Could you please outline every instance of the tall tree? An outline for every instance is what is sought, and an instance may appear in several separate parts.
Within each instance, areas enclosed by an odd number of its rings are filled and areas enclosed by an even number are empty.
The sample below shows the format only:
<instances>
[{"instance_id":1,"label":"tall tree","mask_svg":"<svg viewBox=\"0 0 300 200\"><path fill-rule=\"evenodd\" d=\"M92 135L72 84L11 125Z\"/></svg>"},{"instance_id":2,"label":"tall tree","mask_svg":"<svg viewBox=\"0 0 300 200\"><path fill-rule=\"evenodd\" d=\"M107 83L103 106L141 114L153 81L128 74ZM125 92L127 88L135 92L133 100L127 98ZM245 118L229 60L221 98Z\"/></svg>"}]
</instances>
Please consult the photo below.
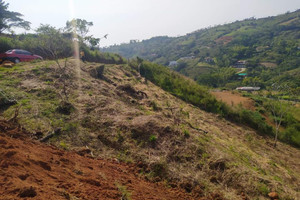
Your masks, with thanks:
<instances>
[{"instance_id":1,"label":"tall tree","mask_svg":"<svg viewBox=\"0 0 300 200\"><path fill-rule=\"evenodd\" d=\"M11 30L14 26L15 27L23 28L27 30L30 29L30 22L23 20L22 17L23 16L21 13L10 11L8 9L9 4L4 2L3 0L0 0L0 33L4 32L5 31L13 31Z\"/></svg>"},{"instance_id":2,"label":"tall tree","mask_svg":"<svg viewBox=\"0 0 300 200\"><path fill-rule=\"evenodd\" d=\"M34 46L38 46L39 51L44 55L49 58L55 60L58 65L59 65L58 59L63 57L67 57L72 55L72 44L71 40L67 38L63 35L61 30L56 28L49 25L45 25L41 24L39 28L36 30L37 34L38 37L32 42L34 42L38 43Z\"/></svg>"},{"instance_id":3,"label":"tall tree","mask_svg":"<svg viewBox=\"0 0 300 200\"><path fill-rule=\"evenodd\" d=\"M87 40L92 50L93 50L98 46L100 42L100 38L95 38L92 36L88 36L84 38L86 39L84 40Z\"/></svg>"},{"instance_id":4,"label":"tall tree","mask_svg":"<svg viewBox=\"0 0 300 200\"><path fill-rule=\"evenodd\" d=\"M269 88L268 97L270 98L266 103L267 108L269 109L272 114L275 125L275 133L274 146L275 148L277 144L279 131L282 124L282 122L287 113L288 113L290 106L289 107L290 102L288 101L283 101L281 97L282 94L289 95L293 95L291 91L291 88L287 84L273 83L271 87Z\"/></svg>"},{"instance_id":5,"label":"tall tree","mask_svg":"<svg viewBox=\"0 0 300 200\"><path fill-rule=\"evenodd\" d=\"M89 22L83 19L72 19L71 21L67 21L66 24L65 30L68 32L76 33L80 38L84 39L88 32L90 27L93 26L93 22Z\"/></svg>"},{"instance_id":6,"label":"tall tree","mask_svg":"<svg viewBox=\"0 0 300 200\"><path fill-rule=\"evenodd\" d=\"M36 30L38 38L34 40L36 41L40 51L55 61L59 69L58 73L59 77L57 84L58 83L62 89L61 94L62 101L60 106L63 111L64 107L68 107L72 105L69 103L68 94L68 88L70 84L69 79L67 58L65 58L64 66L60 63L59 58L67 57L71 56L73 51L72 48L72 44L71 40L67 38L63 35L61 30L56 28L49 25L45 25L41 24L39 28Z\"/></svg>"}]
</instances>

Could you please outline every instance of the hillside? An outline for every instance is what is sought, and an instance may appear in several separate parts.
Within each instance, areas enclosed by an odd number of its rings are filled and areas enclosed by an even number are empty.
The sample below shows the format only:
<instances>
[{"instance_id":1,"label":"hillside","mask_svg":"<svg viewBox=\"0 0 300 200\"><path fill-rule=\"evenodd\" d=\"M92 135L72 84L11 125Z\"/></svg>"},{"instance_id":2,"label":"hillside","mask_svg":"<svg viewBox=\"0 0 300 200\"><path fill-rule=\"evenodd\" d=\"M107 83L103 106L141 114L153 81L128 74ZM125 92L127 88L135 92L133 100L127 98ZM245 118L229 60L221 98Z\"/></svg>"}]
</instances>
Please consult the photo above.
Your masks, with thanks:
<instances>
[{"instance_id":1,"label":"hillside","mask_svg":"<svg viewBox=\"0 0 300 200\"><path fill-rule=\"evenodd\" d=\"M125 57L130 58L138 56L144 59L168 66L171 61L177 61L177 66L172 69L192 78L202 84L214 87L224 87L233 88L243 85L255 84L264 87L268 86L273 82L278 80L291 83L295 87L300 87L299 76L289 76L287 71L299 68L300 64L299 55L300 57L300 10L276 16L258 19L252 18L234 22L229 24L215 26L199 30L180 37L154 37L148 40L126 44L117 45L102 49L105 51L118 53ZM223 81L218 81L222 76L224 69L220 72L220 68L227 68L236 64L240 60L246 60L247 73L250 78L257 77L260 79L253 83L238 81L235 75L237 71L233 72L228 72L228 77ZM276 79L272 78L279 77Z\"/></svg>"},{"instance_id":2,"label":"hillside","mask_svg":"<svg viewBox=\"0 0 300 200\"><path fill-rule=\"evenodd\" d=\"M95 159L91 157L89 149L83 148L68 152L48 145L42 144L29 138L30 134L19 128L16 124L10 122L0 121L0 151L1 165L0 180L0 199L4 200L23 199L27 198L34 199L69 199L96 200L101 199L105 200L122 199L154 199L158 200L163 199L195 199L192 195L185 193L183 189L174 188L168 188L162 184L155 184L144 179L142 175L138 175L139 166L121 163L116 160Z\"/></svg>"},{"instance_id":3,"label":"hillside","mask_svg":"<svg viewBox=\"0 0 300 200\"><path fill-rule=\"evenodd\" d=\"M260 135L254 130L249 127L227 121L219 115L206 112L170 94L139 75L135 68L127 64L116 64L82 63L72 59L60 60L60 64L64 68L60 68L52 61L45 61L33 63L21 63L11 68L0 67L0 87L7 100L16 100L17 104L0 108L3 118L17 120L21 127L27 130L32 138L68 151L54 150L39 143L25 140L24 144L21 140L14 141L1 133L2 140L1 146L7 146L5 142L10 144L14 142L27 149L43 148L38 152L60 152L77 166L82 162L83 171L93 176L94 170L87 169L90 162L93 168L104 161L80 158L69 152L81 148L89 148L93 157L104 159L113 159L126 164L120 164L116 166L126 172L130 172L130 164L139 166L138 174L144 177L149 181L172 188L179 191L183 199L187 198L238 199L268 199L268 193L275 190L279 195L280 199L299 199L300 167L299 149L294 148L286 144L279 142L277 148L273 148L273 138ZM136 180L129 184L121 182L134 176L130 173L120 182L132 193L132 199L142 199L136 196L141 189L146 194L148 189L159 194L161 188L144 181L140 188L135 188ZM108 174L107 179L113 181L110 174L115 173L111 171L100 171L100 180L87 181L91 183L99 183L104 186L113 187L111 193L117 196L121 194L115 185L104 180L102 172ZM77 182L65 188L67 194L76 196ZM170 189L170 193L167 193L165 199L173 199L174 190ZM105 162L105 170L114 166L112 162ZM37 159L48 163L51 156ZM67 169L73 170L72 165L66 164ZM0 174L1 179L6 180L4 174ZM7 190L13 190L13 186L7 186ZM178 75L177 80L186 78ZM12 154L1 148L7 155ZM78 180L79 175L75 175L70 172ZM205 95L206 90L199 90ZM37 155L33 151L29 154ZM59 159L53 155L54 160ZM144 184L148 186L143 190ZM98 193L88 192L93 195Z\"/></svg>"}]
</instances>

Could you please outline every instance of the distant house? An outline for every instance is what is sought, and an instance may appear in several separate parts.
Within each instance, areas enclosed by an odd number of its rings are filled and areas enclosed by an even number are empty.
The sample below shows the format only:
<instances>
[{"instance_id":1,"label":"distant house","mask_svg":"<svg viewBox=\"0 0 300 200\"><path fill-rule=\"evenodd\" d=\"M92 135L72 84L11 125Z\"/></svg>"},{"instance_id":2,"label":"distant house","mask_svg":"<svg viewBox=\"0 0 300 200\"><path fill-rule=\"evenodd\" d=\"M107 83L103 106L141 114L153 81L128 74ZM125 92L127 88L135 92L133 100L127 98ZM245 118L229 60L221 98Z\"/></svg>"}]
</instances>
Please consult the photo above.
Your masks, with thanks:
<instances>
[{"instance_id":1,"label":"distant house","mask_svg":"<svg viewBox=\"0 0 300 200\"><path fill-rule=\"evenodd\" d=\"M237 87L236 90L245 91L256 91L260 90L260 87Z\"/></svg>"},{"instance_id":2,"label":"distant house","mask_svg":"<svg viewBox=\"0 0 300 200\"><path fill-rule=\"evenodd\" d=\"M256 52L263 52L270 48L269 46L258 46L260 47L256 47Z\"/></svg>"},{"instance_id":3,"label":"distant house","mask_svg":"<svg viewBox=\"0 0 300 200\"><path fill-rule=\"evenodd\" d=\"M206 63L213 64L214 62L214 60L210 57L206 57L205 60Z\"/></svg>"},{"instance_id":4,"label":"distant house","mask_svg":"<svg viewBox=\"0 0 300 200\"><path fill-rule=\"evenodd\" d=\"M183 60L187 60L194 59L196 57L194 56L189 56L185 57L182 57L179 59Z\"/></svg>"},{"instance_id":5,"label":"distant house","mask_svg":"<svg viewBox=\"0 0 300 200\"><path fill-rule=\"evenodd\" d=\"M300 46L298 46L297 49L300 50Z\"/></svg>"},{"instance_id":6,"label":"distant house","mask_svg":"<svg viewBox=\"0 0 300 200\"><path fill-rule=\"evenodd\" d=\"M169 63L169 67L176 67L178 64L178 62L176 61L170 61Z\"/></svg>"},{"instance_id":7,"label":"distant house","mask_svg":"<svg viewBox=\"0 0 300 200\"><path fill-rule=\"evenodd\" d=\"M237 61L235 65L232 67L237 68L246 68L247 61L243 60L239 61Z\"/></svg>"}]
</instances>

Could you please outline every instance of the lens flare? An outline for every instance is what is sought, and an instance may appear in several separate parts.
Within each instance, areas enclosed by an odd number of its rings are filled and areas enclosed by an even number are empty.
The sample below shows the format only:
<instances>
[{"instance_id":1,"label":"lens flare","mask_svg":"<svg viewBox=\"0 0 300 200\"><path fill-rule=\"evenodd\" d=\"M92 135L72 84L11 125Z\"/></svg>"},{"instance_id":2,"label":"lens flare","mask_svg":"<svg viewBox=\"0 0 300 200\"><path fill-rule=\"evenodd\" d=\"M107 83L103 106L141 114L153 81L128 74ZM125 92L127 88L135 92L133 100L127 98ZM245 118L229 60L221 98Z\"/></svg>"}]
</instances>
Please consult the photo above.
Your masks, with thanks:
<instances>
[{"instance_id":1,"label":"lens flare","mask_svg":"<svg viewBox=\"0 0 300 200\"><path fill-rule=\"evenodd\" d=\"M78 36L76 32L77 27L76 21L72 19L75 19L75 11L74 2L73 0L69 0L69 5L70 15L72 22L73 30L72 34L73 48L73 54L75 61L74 65L75 64L74 68L76 73L77 94L78 96L77 100L78 102L81 98L82 94L81 73L81 66L80 68L81 63L79 54L80 52L79 44L79 40ZM80 119L82 115L80 111L80 109L78 115L79 119Z\"/></svg>"},{"instance_id":2,"label":"lens flare","mask_svg":"<svg viewBox=\"0 0 300 200\"><path fill-rule=\"evenodd\" d=\"M76 25L77 26L75 21L71 21L74 23L72 23L73 29L72 35L73 45L73 52L74 50L73 54L75 59L78 60L78 61L80 65L79 58L79 45L78 41L79 41L78 37L76 33L76 27L77 29ZM74 19L75 19L75 11L74 2L73 0L69 0L69 8L70 12L71 20Z\"/></svg>"}]
</instances>

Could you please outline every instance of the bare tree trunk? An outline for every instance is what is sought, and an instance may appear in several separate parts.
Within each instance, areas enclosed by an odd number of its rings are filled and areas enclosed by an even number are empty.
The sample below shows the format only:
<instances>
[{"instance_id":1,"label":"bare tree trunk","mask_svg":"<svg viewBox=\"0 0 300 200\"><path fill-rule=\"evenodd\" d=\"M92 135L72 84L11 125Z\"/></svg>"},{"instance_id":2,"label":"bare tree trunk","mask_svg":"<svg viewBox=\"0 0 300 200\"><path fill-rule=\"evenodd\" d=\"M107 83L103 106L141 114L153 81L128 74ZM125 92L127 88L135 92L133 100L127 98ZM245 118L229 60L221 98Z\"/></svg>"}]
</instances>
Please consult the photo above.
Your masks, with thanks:
<instances>
[{"instance_id":1,"label":"bare tree trunk","mask_svg":"<svg viewBox=\"0 0 300 200\"><path fill-rule=\"evenodd\" d=\"M276 128L275 139L274 143L274 147L275 149L277 145L278 135L278 131L279 131L277 127Z\"/></svg>"},{"instance_id":2,"label":"bare tree trunk","mask_svg":"<svg viewBox=\"0 0 300 200\"><path fill-rule=\"evenodd\" d=\"M282 104L280 104L279 112L278 116L279 114L278 118L279 116L279 120L275 117L277 116L276 113L276 108L274 105L272 112L274 117L276 128L275 137L274 144L274 148L276 148L278 139L279 128L280 128L283 117L287 111L288 110L284 110L282 106Z\"/></svg>"}]
</instances>

